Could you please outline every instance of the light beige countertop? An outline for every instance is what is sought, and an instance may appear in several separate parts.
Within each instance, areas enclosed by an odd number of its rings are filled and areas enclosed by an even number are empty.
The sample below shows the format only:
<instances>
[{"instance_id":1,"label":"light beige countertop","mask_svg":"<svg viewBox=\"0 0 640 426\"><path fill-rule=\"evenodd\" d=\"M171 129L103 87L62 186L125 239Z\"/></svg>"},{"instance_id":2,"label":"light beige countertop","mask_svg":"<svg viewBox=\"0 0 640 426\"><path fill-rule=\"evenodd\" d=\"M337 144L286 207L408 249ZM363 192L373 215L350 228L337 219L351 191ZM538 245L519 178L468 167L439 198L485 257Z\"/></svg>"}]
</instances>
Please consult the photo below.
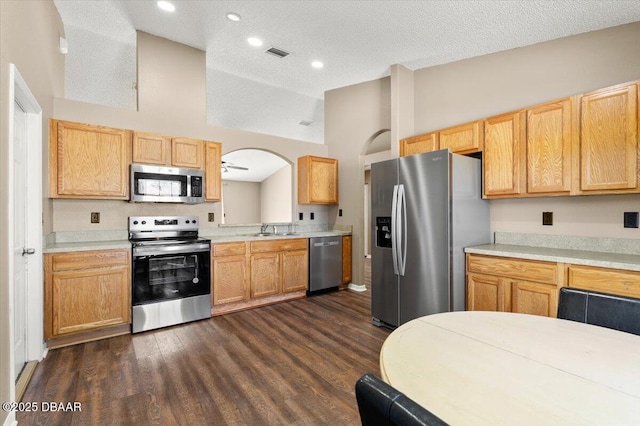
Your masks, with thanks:
<instances>
[{"instance_id":1,"label":"light beige countertop","mask_svg":"<svg viewBox=\"0 0 640 426\"><path fill-rule=\"evenodd\" d=\"M640 255L579 250L524 246L519 245L499 244L489 244L478 246L464 248L466 253L494 256L507 257L532 260L536 260L574 264L635 271L640 271Z\"/></svg>"},{"instance_id":2,"label":"light beige countertop","mask_svg":"<svg viewBox=\"0 0 640 426\"><path fill-rule=\"evenodd\" d=\"M85 232L79 237L83 241L68 241L73 239L73 236L66 236L62 242L48 241L43 250L45 254L52 253L67 252L99 250L120 249L131 249L131 243L126 239L122 239L121 232L113 233L113 237L120 237L119 239L107 240L98 239L96 240L88 240ZM327 231L304 231L293 234L286 235L280 234L274 234L266 236L258 236L254 233L250 234L230 235L217 235L205 232L200 235L201 238L211 239L212 244L225 242L246 241L260 241L280 239L311 238L315 237L338 236L351 235L351 231L341 230L329 230ZM97 238L102 238L102 235Z\"/></svg>"},{"instance_id":3,"label":"light beige countertop","mask_svg":"<svg viewBox=\"0 0 640 426\"><path fill-rule=\"evenodd\" d=\"M488 244L464 248L466 253L494 256L554 262L636 271L640 271L640 239L632 239L555 235L507 233L496 232L494 236L494 244Z\"/></svg>"},{"instance_id":4,"label":"light beige countertop","mask_svg":"<svg viewBox=\"0 0 640 426\"><path fill-rule=\"evenodd\" d=\"M568 320L514 313L472 311L430 315L410 321L393 331L384 342L380 355L381 375L386 382L451 425L639 425L640 419L640 336Z\"/></svg>"}]
</instances>

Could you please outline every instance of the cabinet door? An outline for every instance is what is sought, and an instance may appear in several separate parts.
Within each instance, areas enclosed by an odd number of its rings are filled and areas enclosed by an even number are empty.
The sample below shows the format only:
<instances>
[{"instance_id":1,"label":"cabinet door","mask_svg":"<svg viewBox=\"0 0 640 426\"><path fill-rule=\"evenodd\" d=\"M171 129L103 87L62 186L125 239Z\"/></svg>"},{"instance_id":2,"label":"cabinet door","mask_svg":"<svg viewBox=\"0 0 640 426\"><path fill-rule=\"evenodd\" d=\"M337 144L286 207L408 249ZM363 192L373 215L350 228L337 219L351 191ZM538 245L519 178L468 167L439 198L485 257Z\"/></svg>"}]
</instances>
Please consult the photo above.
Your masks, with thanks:
<instances>
[{"instance_id":1,"label":"cabinet door","mask_svg":"<svg viewBox=\"0 0 640 426\"><path fill-rule=\"evenodd\" d=\"M580 190L585 191L594 191L636 189L638 185L638 137L637 84L618 86L583 95L581 99L581 157Z\"/></svg>"},{"instance_id":2,"label":"cabinet door","mask_svg":"<svg viewBox=\"0 0 640 426\"><path fill-rule=\"evenodd\" d=\"M258 253L250 256L250 292L251 298L255 298L269 296L277 294L281 292L280 253Z\"/></svg>"},{"instance_id":3,"label":"cabinet door","mask_svg":"<svg viewBox=\"0 0 640 426\"><path fill-rule=\"evenodd\" d=\"M110 326L129 323L131 306L130 301L130 269L124 266L119 267L88 269L84 269L58 272L53 274L52 290L52 335L56 336L95 329Z\"/></svg>"},{"instance_id":4,"label":"cabinet door","mask_svg":"<svg viewBox=\"0 0 640 426\"><path fill-rule=\"evenodd\" d=\"M543 105L527 110L526 143L527 167L527 193L558 193L569 192L571 188L572 103L570 99L564 100Z\"/></svg>"},{"instance_id":5,"label":"cabinet door","mask_svg":"<svg viewBox=\"0 0 640 426\"><path fill-rule=\"evenodd\" d=\"M484 139L483 168L484 172L483 187L485 197L508 195L518 195L521 191L521 155L524 151L521 147L521 113L508 114L488 119L484 122Z\"/></svg>"},{"instance_id":6,"label":"cabinet door","mask_svg":"<svg viewBox=\"0 0 640 426\"><path fill-rule=\"evenodd\" d=\"M475 274L467 274L467 310L474 311L509 311L509 307L507 304L510 296L506 293L507 289L504 282L498 277L494 276Z\"/></svg>"},{"instance_id":7,"label":"cabinet door","mask_svg":"<svg viewBox=\"0 0 640 426\"><path fill-rule=\"evenodd\" d=\"M214 142L207 142L205 145L205 201L221 201L221 144Z\"/></svg>"},{"instance_id":8,"label":"cabinet door","mask_svg":"<svg viewBox=\"0 0 640 426\"><path fill-rule=\"evenodd\" d=\"M438 133L433 133L425 134L403 139L400 140L400 156L408 156L438 150Z\"/></svg>"},{"instance_id":9,"label":"cabinet door","mask_svg":"<svg viewBox=\"0 0 640 426\"><path fill-rule=\"evenodd\" d=\"M126 130L53 120L50 120L50 197L55 198L85 198L128 199L129 189L129 167L131 155L131 133Z\"/></svg>"},{"instance_id":10,"label":"cabinet door","mask_svg":"<svg viewBox=\"0 0 640 426\"><path fill-rule=\"evenodd\" d=\"M311 156L307 156L298 158L298 204L338 204L338 161L335 159Z\"/></svg>"},{"instance_id":11,"label":"cabinet door","mask_svg":"<svg viewBox=\"0 0 640 426\"><path fill-rule=\"evenodd\" d=\"M169 137L158 134L141 132L133 132L133 152L132 161L135 163L165 165L170 165L170 150L171 140Z\"/></svg>"},{"instance_id":12,"label":"cabinet door","mask_svg":"<svg viewBox=\"0 0 640 426\"><path fill-rule=\"evenodd\" d=\"M482 151L482 121L476 121L478 122L469 123L443 130L439 132L439 148L444 149L448 148L451 152L463 154Z\"/></svg>"},{"instance_id":13,"label":"cabinet door","mask_svg":"<svg viewBox=\"0 0 640 426\"><path fill-rule=\"evenodd\" d=\"M352 280L352 236L343 236L342 241L342 280L343 284L349 284Z\"/></svg>"},{"instance_id":14,"label":"cabinet door","mask_svg":"<svg viewBox=\"0 0 640 426\"><path fill-rule=\"evenodd\" d=\"M557 317L557 295L558 291L556 286L539 283L523 281L512 281L511 286L511 293L512 297L511 304L511 312L544 316L553 317Z\"/></svg>"},{"instance_id":15,"label":"cabinet door","mask_svg":"<svg viewBox=\"0 0 640 426\"><path fill-rule=\"evenodd\" d=\"M248 299L248 291L247 258L243 255L239 256L230 256L214 257L212 262L213 268L213 305L218 305L226 303L244 301Z\"/></svg>"},{"instance_id":16,"label":"cabinet door","mask_svg":"<svg viewBox=\"0 0 640 426\"><path fill-rule=\"evenodd\" d=\"M171 162L173 166L191 168L202 169L204 164L204 142L200 140L181 138L172 138L171 145L172 152L171 155Z\"/></svg>"},{"instance_id":17,"label":"cabinet door","mask_svg":"<svg viewBox=\"0 0 640 426\"><path fill-rule=\"evenodd\" d=\"M308 255L307 250L302 250L300 251L292 251L282 252L281 256L282 260L282 292L288 292L306 290L308 286Z\"/></svg>"}]
</instances>

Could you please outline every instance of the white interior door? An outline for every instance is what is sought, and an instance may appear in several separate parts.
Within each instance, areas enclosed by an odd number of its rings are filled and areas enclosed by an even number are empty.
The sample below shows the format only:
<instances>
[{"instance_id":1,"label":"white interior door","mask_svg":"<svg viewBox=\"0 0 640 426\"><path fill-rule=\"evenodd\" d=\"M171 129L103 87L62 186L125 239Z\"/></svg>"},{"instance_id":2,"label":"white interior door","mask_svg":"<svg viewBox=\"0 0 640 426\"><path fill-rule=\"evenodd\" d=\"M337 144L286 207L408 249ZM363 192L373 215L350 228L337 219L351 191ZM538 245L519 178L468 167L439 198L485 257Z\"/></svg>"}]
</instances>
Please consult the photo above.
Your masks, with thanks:
<instances>
[{"instance_id":1,"label":"white interior door","mask_svg":"<svg viewBox=\"0 0 640 426\"><path fill-rule=\"evenodd\" d=\"M14 376L17 380L27 360L26 338L27 334L26 320L27 316L26 291L27 281L27 260L28 252L26 236L26 186L27 123L27 115L24 109L18 102L14 100L14 136L13 140L14 162L14 234L13 244L14 262L13 287L14 301Z\"/></svg>"}]
</instances>

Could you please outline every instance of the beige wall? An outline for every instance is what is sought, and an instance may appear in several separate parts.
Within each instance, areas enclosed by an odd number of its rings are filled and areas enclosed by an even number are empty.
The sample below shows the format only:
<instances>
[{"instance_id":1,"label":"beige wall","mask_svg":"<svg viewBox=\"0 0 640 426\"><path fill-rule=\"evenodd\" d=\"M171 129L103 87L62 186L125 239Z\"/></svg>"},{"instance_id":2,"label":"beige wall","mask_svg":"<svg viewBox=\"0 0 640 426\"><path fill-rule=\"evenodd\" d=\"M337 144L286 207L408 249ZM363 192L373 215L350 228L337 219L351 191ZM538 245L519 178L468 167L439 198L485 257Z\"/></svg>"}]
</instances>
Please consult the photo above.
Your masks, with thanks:
<instances>
[{"instance_id":1,"label":"beige wall","mask_svg":"<svg viewBox=\"0 0 640 426\"><path fill-rule=\"evenodd\" d=\"M416 134L483 118L521 108L640 78L640 22L575 36L435 67L419 70L414 73ZM495 200L491 201L491 225L493 231L588 236L601 236L640 239L640 231L622 227L623 211L640 211L640 202L637 196L601 196ZM542 211L554 211L554 226L541 226Z\"/></svg>"},{"instance_id":2,"label":"beige wall","mask_svg":"<svg viewBox=\"0 0 640 426\"><path fill-rule=\"evenodd\" d=\"M325 134L330 156L338 158L341 164L340 195L345 216L336 222L354 224L354 254L363 253L362 221L363 211L363 176L360 160L361 149L372 132L391 126L392 147L397 146L397 138L406 136L412 121L401 114L414 110L414 131L408 134L417 134L479 119L578 93L640 78L640 22L626 25L415 71L412 78L404 67L392 67L390 89L388 78L325 92ZM640 239L640 231L622 228L622 212L627 211L640 211L640 203L637 196L603 196L500 200L491 201L491 231L615 237ZM354 256L354 283L362 283L363 265L360 256ZM554 211L554 226L541 226L541 211ZM413 85L413 93L406 92Z\"/></svg>"},{"instance_id":3,"label":"beige wall","mask_svg":"<svg viewBox=\"0 0 640 426\"><path fill-rule=\"evenodd\" d=\"M390 128L390 98L390 77L325 92L325 142L329 148L329 156L339 160L339 206L329 210L330 220L336 224L353 226L353 284L364 284L363 254L364 250L364 156L368 143L375 138L380 130ZM343 208L343 217L338 217L338 208Z\"/></svg>"},{"instance_id":4,"label":"beige wall","mask_svg":"<svg viewBox=\"0 0 640 426\"><path fill-rule=\"evenodd\" d=\"M138 92L139 111L126 110L61 99L54 99L55 118L128 129L161 133L173 136L188 137L221 142L223 153L243 148L257 148L277 153L294 165L298 156L309 155L327 156L327 146L234 129L206 125L206 85L205 52L146 33L138 33ZM221 220L221 203L206 203L198 205L185 205L130 203L122 201L55 200L51 217L51 231L94 230L122 230L127 228L127 217L131 215L161 214L174 215L198 215L203 228L217 227ZM90 224L90 215L93 210L101 213L101 224ZM208 212L215 212L215 222L207 222Z\"/></svg>"},{"instance_id":5,"label":"beige wall","mask_svg":"<svg viewBox=\"0 0 640 426\"><path fill-rule=\"evenodd\" d=\"M12 279L8 263L9 237L13 224L9 222L9 213L11 206L8 199L10 166L8 162L9 136L7 105L11 102L9 91L9 64L14 63L42 108L44 136L44 140L48 138L46 122L52 115L53 107L53 97L64 95L64 57L58 51L58 37L64 35L61 21L52 1L13 1L1 0L0 5L0 141L0 221L1 236L0 257L0 401L10 401L13 393L12 370L10 359L12 347L10 340L10 325L11 298L9 294L9 286ZM0 424L4 424L10 414L0 410Z\"/></svg>"},{"instance_id":6,"label":"beige wall","mask_svg":"<svg viewBox=\"0 0 640 426\"><path fill-rule=\"evenodd\" d=\"M267 178L261 182L261 223L286 222L292 222L292 187L291 183L292 179L292 167L287 164Z\"/></svg>"},{"instance_id":7,"label":"beige wall","mask_svg":"<svg viewBox=\"0 0 640 426\"><path fill-rule=\"evenodd\" d=\"M252 182L234 181L231 180L227 181L223 181L223 192L225 224L254 224L261 223L261 184L258 182Z\"/></svg>"}]
</instances>

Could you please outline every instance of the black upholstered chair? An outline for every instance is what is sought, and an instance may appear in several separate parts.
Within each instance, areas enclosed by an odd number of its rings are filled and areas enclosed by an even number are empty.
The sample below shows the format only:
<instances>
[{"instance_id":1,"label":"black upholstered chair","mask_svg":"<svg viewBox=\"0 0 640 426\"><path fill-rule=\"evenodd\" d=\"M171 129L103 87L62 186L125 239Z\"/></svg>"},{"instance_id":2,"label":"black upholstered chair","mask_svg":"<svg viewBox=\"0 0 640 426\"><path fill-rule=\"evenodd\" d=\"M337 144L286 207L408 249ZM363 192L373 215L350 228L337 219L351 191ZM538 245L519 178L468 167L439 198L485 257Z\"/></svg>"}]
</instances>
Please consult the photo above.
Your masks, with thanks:
<instances>
[{"instance_id":1,"label":"black upholstered chair","mask_svg":"<svg viewBox=\"0 0 640 426\"><path fill-rule=\"evenodd\" d=\"M367 373L358 380L355 386L355 391L362 424L364 426L446 426L446 423L423 407L419 405L397 390L373 374Z\"/></svg>"},{"instance_id":2,"label":"black upholstered chair","mask_svg":"<svg viewBox=\"0 0 640 426\"><path fill-rule=\"evenodd\" d=\"M600 326L630 333L640 336L640 299L566 287L562 287L560 291L557 316L559 318Z\"/></svg>"}]
</instances>

